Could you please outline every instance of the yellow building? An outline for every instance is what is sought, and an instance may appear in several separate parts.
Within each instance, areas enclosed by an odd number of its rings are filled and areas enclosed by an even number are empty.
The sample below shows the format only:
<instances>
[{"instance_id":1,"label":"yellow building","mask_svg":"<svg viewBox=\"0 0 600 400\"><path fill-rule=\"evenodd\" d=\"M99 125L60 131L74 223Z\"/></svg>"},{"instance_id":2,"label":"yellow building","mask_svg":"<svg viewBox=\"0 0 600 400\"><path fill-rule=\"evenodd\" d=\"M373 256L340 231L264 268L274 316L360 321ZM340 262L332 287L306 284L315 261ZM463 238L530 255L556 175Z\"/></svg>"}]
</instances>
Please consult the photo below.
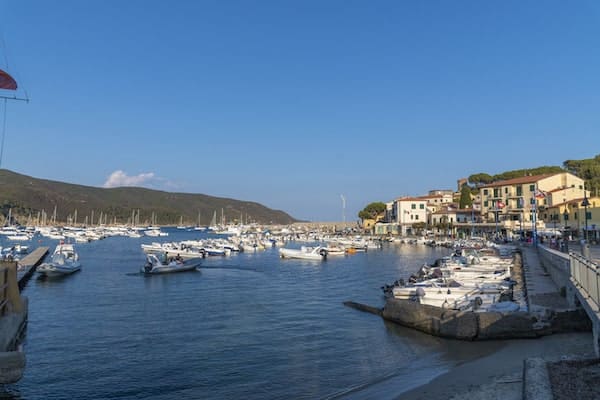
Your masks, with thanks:
<instances>
[{"instance_id":1,"label":"yellow building","mask_svg":"<svg viewBox=\"0 0 600 400\"><path fill-rule=\"evenodd\" d=\"M587 238L589 240L595 242L600 242L600 197L584 197L565 201L560 203L553 204L540 212L540 216L546 224L546 227L562 232L571 239ZM587 222L586 219L586 208L584 204L587 199L588 204L587 209Z\"/></svg>"},{"instance_id":2,"label":"yellow building","mask_svg":"<svg viewBox=\"0 0 600 400\"><path fill-rule=\"evenodd\" d=\"M546 223L543 216L547 214L548 208L559 204L584 198L584 180L568 172L527 176L496 182L480 187L481 207L481 213L484 223L498 223L504 231L532 230L534 223L537 230L542 230L546 228Z\"/></svg>"}]
</instances>

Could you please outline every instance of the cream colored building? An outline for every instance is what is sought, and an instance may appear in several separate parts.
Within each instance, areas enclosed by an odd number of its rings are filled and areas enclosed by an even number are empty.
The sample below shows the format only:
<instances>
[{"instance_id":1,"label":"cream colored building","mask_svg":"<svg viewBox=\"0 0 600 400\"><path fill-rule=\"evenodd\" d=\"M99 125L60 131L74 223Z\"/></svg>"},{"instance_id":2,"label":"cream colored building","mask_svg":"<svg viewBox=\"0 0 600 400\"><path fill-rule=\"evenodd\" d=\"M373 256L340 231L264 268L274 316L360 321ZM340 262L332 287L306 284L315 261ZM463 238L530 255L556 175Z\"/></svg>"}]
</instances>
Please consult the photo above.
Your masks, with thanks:
<instances>
[{"instance_id":1,"label":"cream colored building","mask_svg":"<svg viewBox=\"0 0 600 400\"><path fill-rule=\"evenodd\" d=\"M411 236L416 233L413 225L421 222L427 224L427 201L419 197L404 197L394 200L388 222L398 225L398 234Z\"/></svg>"},{"instance_id":2,"label":"cream colored building","mask_svg":"<svg viewBox=\"0 0 600 400\"><path fill-rule=\"evenodd\" d=\"M563 203L584 197L584 180L568 172L521 177L493 183L480 187L481 207L481 213L484 223L498 223L504 231L531 230L535 224L537 230L542 230L546 228L545 214L549 208L556 204Z\"/></svg>"}]
</instances>

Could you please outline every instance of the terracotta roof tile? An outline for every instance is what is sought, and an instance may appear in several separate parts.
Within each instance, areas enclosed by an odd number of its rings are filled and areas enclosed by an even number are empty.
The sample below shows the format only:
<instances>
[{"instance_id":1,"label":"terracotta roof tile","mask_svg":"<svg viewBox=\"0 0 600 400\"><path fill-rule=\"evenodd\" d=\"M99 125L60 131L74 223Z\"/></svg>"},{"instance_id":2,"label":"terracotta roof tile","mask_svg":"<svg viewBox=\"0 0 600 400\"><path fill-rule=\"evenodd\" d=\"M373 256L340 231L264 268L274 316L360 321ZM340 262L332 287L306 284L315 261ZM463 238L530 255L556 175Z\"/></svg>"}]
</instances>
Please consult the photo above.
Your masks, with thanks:
<instances>
[{"instance_id":1,"label":"terracotta roof tile","mask_svg":"<svg viewBox=\"0 0 600 400\"><path fill-rule=\"evenodd\" d=\"M561 173L553 173L551 174L545 174L529 176L520 177L496 182L486 185L479 187L482 188L486 188L502 186L506 186L519 184L534 183L545 178L556 175Z\"/></svg>"}]
</instances>

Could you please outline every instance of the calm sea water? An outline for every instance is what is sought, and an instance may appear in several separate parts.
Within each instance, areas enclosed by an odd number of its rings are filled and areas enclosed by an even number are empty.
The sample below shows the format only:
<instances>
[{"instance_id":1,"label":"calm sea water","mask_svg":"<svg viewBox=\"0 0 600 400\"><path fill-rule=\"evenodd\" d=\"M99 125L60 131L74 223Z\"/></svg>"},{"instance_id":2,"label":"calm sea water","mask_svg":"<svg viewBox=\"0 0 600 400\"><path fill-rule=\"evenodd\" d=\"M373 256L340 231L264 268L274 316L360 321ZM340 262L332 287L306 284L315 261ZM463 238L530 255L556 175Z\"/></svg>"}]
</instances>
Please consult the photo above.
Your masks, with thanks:
<instances>
[{"instance_id":1,"label":"calm sea water","mask_svg":"<svg viewBox=\"0 0 600 400\"><path fill-rule=\"evenodd\" d=\"M239 253L227 258L206 258L200 271L160 276L144 276L138 273L144 257L139 244L157 239L108 238L104 240L76 246L83 264L82 271L62 279L31 278L24 292L29 299L29 324L26 344L27 368L22 381L6 388L5 397L28 399L256 399L391 398L444 372L459 360L458 344L386 323L376 316L344 307L342 301L351 300L381 307L383 301L380 286L416 270L419 266L447 254L449 250L407 245L389 246L380 251L330 258L325 262L280 259L276 249L255 253ZM195 238L199 234L171 230L167 241Z\"/></svg>"}]
</instances>

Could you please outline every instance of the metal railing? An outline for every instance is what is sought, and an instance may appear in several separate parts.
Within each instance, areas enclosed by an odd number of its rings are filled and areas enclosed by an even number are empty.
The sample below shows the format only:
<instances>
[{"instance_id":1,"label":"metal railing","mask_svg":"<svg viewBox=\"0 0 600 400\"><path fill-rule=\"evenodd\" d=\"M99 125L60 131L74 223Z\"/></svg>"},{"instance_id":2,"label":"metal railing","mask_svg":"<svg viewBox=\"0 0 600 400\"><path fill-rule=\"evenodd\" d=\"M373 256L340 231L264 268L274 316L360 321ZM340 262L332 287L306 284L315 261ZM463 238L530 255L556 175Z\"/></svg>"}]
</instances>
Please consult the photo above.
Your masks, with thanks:
<instances>
[{"instance_id":1,"label":"metal railing","mask_svg":"<svg viewBox=\"0 0 600 400\"><path fill-rule=\"evenodd\" d=\"M570 252L571 277L576 285L577 289L588 301L592 303L592 306L596 312L600 311L600 266L594 262L578 254Z\"/></svg>"}]
</instances>

